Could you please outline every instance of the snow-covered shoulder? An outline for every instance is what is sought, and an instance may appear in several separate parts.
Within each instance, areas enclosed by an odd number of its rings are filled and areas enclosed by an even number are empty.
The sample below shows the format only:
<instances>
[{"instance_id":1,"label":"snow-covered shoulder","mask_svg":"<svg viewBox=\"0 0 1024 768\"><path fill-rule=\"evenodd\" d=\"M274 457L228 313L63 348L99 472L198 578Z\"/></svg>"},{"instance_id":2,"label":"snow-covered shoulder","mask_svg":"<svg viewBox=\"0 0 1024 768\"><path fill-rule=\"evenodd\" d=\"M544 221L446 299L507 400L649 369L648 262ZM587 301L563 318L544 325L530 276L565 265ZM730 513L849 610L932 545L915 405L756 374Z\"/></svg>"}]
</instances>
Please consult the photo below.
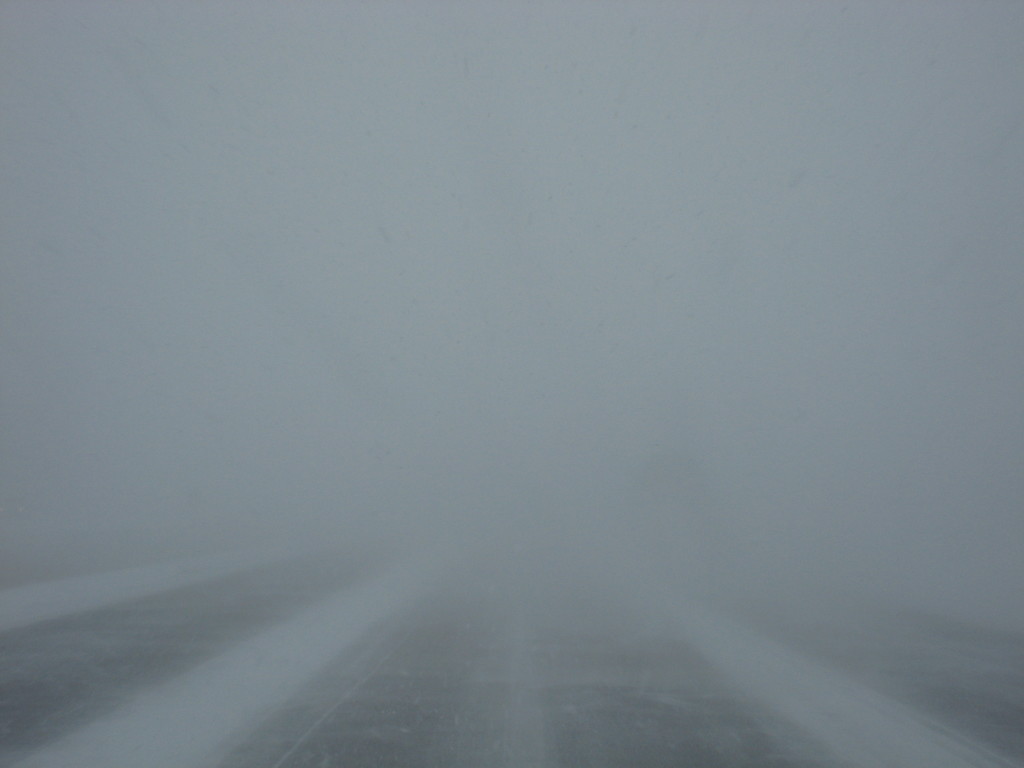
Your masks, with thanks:
<instances>
[{"instance_id":1,"label":"snow-covered shoulder","mask_svg":"<svg viewBox=\"0 0 1024 768\"><path fill-rule=\"evenodd\" d=\"M675 629L710 660L743 693L790 720L828 749L842 764L867 768L1012 768L1017 765L924 714L868 688L842 672L806 658L739 623L695 602L684 605L676 604L672 619Z\"/></svg>"},{"instance_id":2,"label":"snow-covered shoulder","mask_svg":"<svg viewBox=\"0 0 1024 768\"><path fill-rule=\"evenodd\" d=\"M285 556L278 550L259 550L191 558L142 567L137 567L96 574L23 585L0 591L0 633L43 621L101 608L134 599L217 578L231 573L271 562Z\"/></svg>"},{"instance_id":3,"label":"snow-covered shoulder","mask_svg":"<svg viewBox=\"0 0 1024 768\"><path fill-rule=\"evenodd\" d=\"M106 768L131 765L152 768L194 768L216 764L220 752L239 734L255 727L262 717L293 695L323 666L350 647L375 626L413 603L433 582L430 567L422 562L397 567L375 578L345 588L177 678L143 692L121 710L99 720L34 753L22 763L23 768Z\"/></svg>"}]
</instances>

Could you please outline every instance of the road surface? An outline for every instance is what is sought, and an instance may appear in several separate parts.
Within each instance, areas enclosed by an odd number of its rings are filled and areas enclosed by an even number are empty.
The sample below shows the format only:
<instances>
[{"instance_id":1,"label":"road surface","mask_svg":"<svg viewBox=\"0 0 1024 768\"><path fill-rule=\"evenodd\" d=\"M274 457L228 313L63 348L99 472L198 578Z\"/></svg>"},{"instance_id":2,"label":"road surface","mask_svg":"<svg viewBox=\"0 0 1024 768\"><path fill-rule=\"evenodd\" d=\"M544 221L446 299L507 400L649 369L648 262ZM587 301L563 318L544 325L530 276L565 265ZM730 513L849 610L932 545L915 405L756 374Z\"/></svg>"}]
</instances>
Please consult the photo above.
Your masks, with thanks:
<instances>
[{"instance_id":1,"label":"road surface","mask_svg":"<svg viewBox=\"0 0 1024 768\"><path fill-rule=\"evenodd\" d=\"M730 658L733 634L715 648L705 635L643 621L628 606L605 603L599 595L568 591L553 596L523 595L489 580L431 580L408 568L396 575L380 564L322 555L257 566L100 608L92 608L0 633L0 766L99 768L119 764L221 768L324 768L328 766L564 766L828 768L868 764L912 767L924 758L946 766L1014 765L1024 757L1020 734L1024 641L1007 633L950 633L948 625L918 618L893 620L902 641L878 634L845 646L777 625L742 641L744 658ZM852 729L854 741L886 741L859 712L892 700L896 716L910 718L882 758L866 757L827 729ZM816 720L771 691L788 674L797 693L820 668L836 710ZM774 646L782 638L781 656L748 651L752 643ZM907 648L926 646L932 654L908 665ZM753 657L767 659L767 671L749 669Z\"/></svg>"}]
</instances>

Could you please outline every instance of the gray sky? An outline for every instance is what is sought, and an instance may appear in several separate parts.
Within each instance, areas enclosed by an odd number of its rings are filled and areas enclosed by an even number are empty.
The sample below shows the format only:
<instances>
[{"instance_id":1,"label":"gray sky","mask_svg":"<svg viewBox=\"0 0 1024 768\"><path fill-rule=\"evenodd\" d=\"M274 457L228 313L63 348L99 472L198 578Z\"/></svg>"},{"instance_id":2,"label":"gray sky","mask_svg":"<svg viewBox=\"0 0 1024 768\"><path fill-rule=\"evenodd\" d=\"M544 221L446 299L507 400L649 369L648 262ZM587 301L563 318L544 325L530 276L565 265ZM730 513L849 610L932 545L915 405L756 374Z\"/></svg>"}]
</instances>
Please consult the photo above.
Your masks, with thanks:
<instances>
[{"instance_id":1,"label":"gray sky","mask_svg":"<svg viewBox=\"0 0 1024 768\"><path fill-rule=\"evenodd\" d=\"M136 550L312 534L437 536L537 564L655 560L665 578L821 581L1005 615L1024 610L1024 332L1024 101L1024 6L1014 2L418 4L5 2L0 8L0 196L0 553Z\"/></svg>"}]
</instances>

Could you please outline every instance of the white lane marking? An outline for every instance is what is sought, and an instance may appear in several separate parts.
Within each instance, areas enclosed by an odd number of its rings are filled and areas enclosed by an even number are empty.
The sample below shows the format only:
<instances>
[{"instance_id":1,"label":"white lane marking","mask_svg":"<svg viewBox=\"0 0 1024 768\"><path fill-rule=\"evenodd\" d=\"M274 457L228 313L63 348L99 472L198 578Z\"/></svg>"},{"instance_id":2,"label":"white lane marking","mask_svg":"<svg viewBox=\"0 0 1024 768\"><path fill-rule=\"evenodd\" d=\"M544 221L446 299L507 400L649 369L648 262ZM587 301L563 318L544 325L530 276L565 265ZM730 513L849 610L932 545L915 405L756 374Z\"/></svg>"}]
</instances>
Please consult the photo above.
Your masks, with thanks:
<instances>
[{"instance_id":1,"label":"white lane marking","mask_svg":"<svg viewBox=\"0 0 1024 768\"><path fill-rule=\"evenodd\" d=\"M504 742L504 763L511 768L542 768L546 763L546 741L541 699L535 664L533 659L534 643L533 633L529 630L525 616L521 614L516 617L515 624L510 632L509 667L509 698L506 712Z\"/></svg>"}]
</instances>

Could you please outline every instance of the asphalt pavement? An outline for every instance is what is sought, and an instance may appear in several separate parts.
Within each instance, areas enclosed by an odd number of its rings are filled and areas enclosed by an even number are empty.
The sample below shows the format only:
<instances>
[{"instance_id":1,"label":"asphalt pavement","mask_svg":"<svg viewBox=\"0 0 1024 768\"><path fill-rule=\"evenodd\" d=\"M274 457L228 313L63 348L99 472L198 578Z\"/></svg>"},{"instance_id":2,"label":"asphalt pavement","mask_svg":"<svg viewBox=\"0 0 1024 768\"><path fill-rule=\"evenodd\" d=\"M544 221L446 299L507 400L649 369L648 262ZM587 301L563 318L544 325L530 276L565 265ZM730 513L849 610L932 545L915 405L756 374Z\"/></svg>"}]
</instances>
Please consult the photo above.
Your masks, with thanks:
<instances>
[{"instance_id":1,"label":"asphalt pavement","mask_svg":"<svg viewBox=\"0 0 1024 768\"><path fill-rule=\"evenodd\" d=\"M561 591L543 598L485 583L450 582L372 627L244 727L228 732L207 768L300 768L418 766L488 767L773 768L833 768L843 764L818 742L721 674L700 651L672 633L639 620L626 606L604 602L598 595ZM0 633L0 766L31 765L36 751L102 718L130 709L141 692L152 691L323 599L364 579L380 565L323 555L256 568L206 583ZM915 706L1013 760L1021 756L1018 728L1024 680L1013 660L1024 645L1015 634L969 631L919 617L893 617L886 632L863 633L843 644L791 624L787 643ZM761 623L785 640L785 622Z\"/></svg>"}]
</instances>

